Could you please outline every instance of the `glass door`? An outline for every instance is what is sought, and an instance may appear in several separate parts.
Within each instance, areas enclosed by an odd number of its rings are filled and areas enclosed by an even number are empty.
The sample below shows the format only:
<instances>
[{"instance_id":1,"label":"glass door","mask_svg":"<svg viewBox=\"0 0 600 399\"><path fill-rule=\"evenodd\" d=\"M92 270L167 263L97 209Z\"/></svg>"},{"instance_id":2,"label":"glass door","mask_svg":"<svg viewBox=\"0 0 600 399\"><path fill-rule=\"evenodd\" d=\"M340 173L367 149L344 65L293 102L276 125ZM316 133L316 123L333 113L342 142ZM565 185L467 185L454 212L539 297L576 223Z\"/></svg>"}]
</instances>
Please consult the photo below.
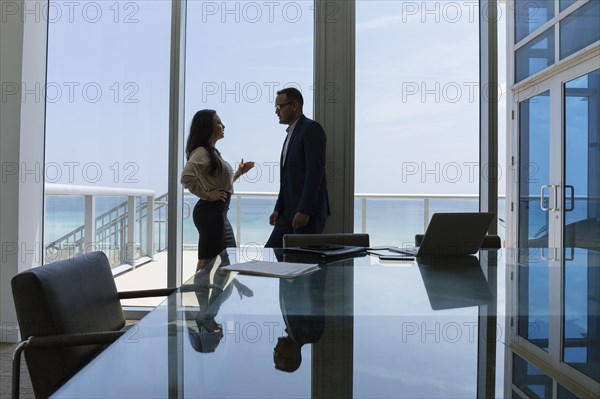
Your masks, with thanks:
<instances>
[{"instance_id":1,"label":"glass door","mask_svg":"<svg viewBox=\"0 0 600 399\"><path fill-rule=\"evenodd\" d=\"M572 69L557 75L535 87L536 93L518 103L519 207L518 242L519 248L540 248L575 247L600 250L600 117L597 111L600 106L599 94L600 72L593 59Z\"/></svg>"},{"instance_id":2,"label":"glass door","mask_svg":"<svg viewBox=\"0 0 600 399\"><path fill-rule=\"evenodd\" d=\"M550 211L556 207L556 199L551 197L553 189L550 184L550 148L551 142L550 105L550 89L538 94L519 103L519 229L518 242L520 248L539 247L547 247L549 236L549 221Z\"/></svg>"},{"instance_id":3,"label":"glass door","mask_svg":"<svg viewBox=\"0 0 600 399\"><path fill-rule=\"evenodd\" d=\"M564 203L563 209L564 213L563 241L565 247L575 247L600 250L600 116L598 112L600 108L600 68L589 73L566 82L563 89L564 103L564 130L565 184L563 189Z\"/></svg>"}]
</instances>

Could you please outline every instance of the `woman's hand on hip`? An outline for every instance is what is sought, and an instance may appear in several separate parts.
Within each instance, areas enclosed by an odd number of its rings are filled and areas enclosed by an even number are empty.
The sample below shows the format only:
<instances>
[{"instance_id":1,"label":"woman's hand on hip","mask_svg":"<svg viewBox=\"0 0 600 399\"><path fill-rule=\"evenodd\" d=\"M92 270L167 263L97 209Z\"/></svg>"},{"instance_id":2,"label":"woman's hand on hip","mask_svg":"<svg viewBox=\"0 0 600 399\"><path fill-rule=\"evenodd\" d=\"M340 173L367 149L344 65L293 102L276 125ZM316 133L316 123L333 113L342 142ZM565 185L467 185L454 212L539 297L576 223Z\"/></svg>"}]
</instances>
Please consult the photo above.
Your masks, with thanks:
<instances>
[{"instance_id":1,"label":"woman's hand on hip","mask_svg":"<svg viewBox=\"0 0 600 399\"><path fill-rule=\"evenodd\" d=\"M226 202L227 198L227 192L224 190L220 189L216 189L208 192L207 200L211 202L220 201Z\"/></svg>"}]
</instances>

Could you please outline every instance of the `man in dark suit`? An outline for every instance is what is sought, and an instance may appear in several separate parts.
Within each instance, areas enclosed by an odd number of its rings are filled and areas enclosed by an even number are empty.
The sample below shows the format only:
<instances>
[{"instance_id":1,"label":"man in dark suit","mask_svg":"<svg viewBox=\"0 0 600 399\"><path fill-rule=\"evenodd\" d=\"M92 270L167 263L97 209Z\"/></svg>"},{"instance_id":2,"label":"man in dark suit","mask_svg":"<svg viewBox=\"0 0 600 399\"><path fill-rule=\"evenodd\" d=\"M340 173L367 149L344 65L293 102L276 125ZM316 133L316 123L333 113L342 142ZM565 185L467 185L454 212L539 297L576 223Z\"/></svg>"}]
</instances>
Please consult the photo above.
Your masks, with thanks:
<instances>
[{"instance_id":1,"label":"man in dark suit","mask_svg":"<svg viewBox=\"0 0 600 399\"><path fill-rule=\"evenodd\" d=\"M277 92L275 103L276 113L279 118L279 123L289 125L280 160L280 186L278 198L273 212L269 218L269 222L274 228L267 242L264 247L283 248L283 236L290 233L301 234L321 233L324 228L326 219L330 214L327 190L325 169L326 161L326 138L325 133L321 125L303 115L303 96L296 88L286 88Z\"/></svg>"}]
</instances>

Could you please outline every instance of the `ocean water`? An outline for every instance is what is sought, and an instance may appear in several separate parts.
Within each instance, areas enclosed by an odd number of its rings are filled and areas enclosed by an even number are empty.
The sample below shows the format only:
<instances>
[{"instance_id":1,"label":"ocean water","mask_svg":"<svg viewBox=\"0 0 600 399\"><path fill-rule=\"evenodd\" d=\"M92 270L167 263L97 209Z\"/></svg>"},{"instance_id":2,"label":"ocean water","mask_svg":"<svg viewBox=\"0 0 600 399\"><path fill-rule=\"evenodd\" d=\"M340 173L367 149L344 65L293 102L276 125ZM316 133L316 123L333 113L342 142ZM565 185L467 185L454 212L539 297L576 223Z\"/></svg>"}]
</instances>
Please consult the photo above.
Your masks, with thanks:
<instances>
[{"instance_id":1,"label":"ocean water","mask_svg":"<svg viewBox=\"0 0 600 399\"><path fill-rule=\"evenodd\" d=\"M372 245L398 245L413 243L415 234L424 232L423 200L416 200L367 199L366 224L363 230L369 233ZM228 216L236 235L238 245L249 246L263 245L268 238L272 228L268 223L268 218L274 208L275 198L242 198L240 202L241 207L240 218L237 218L237 198L233 197ZM44 242L49 243L68 234L84 224L84 198L80 196L47 196L45 209ZM438 200L430 199L429 213L444 212L477 211L478 207L477 200ZM198 199L193 196L186 196L184 200L190 205L184 210L183 233L183 244L192 247L197 245L198 235L190 213ZM167 234L166 223L160 221L166 219L166 207L159 212L155 212L154 244L156 252L165 248ZM126 201L126 197L96 197L96 212L97 216ZM355 232L362 232L362 202L359 198L355 203ZM136 241L145 242L145 218L142 219L141 228L136 225ZM501 219L505 221L504 201L499 201L499 214ZM499 235L504 239L504 224L501 220L499 224Z\"/></svg>"},{"instance_id":2,"label":"ocean water","mask_svg":"<svg viewBox=\"0 0 600 399\"><path fill-rule=\"evenodd\" d=\"M84 213L85 201L83 196L69 195L54 195L45 197L44 222L44 242L49 243L71 232L84 224ZM99 215L128 200L126 196L104 196L95 198L96 215Z\"/></svg>"}]
</instances>

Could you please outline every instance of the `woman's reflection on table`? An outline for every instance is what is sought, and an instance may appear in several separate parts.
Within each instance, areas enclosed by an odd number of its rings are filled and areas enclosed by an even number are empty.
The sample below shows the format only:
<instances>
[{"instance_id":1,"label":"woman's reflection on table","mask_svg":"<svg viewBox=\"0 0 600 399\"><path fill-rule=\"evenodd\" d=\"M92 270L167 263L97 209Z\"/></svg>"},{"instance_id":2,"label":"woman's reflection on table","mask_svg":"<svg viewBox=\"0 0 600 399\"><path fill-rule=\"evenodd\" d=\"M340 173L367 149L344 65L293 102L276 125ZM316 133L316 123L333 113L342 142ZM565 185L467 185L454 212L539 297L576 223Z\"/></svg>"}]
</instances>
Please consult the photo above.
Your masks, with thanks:
<instances>
[{"instance_id":1,"label":"woman's reflection on table","mask_svg":"<svg viewBox=\"0 0 600 399\"><path fill-rule=\"evenodd\" d=\"M230 265L229 255L224 249L217 257L210 259L204 267L198 271L194 277L194 292L198 301L199 311L186 312L186 319L194 321L188 324L188 330L190 341L195 350L204 353L214 352L223 337L223 327L215 319L220 307L231 295L234 286L240 298L254 296L253 291L235 278L233 273L220 270L222 266Z\"/></svg>"}]
</instances>

